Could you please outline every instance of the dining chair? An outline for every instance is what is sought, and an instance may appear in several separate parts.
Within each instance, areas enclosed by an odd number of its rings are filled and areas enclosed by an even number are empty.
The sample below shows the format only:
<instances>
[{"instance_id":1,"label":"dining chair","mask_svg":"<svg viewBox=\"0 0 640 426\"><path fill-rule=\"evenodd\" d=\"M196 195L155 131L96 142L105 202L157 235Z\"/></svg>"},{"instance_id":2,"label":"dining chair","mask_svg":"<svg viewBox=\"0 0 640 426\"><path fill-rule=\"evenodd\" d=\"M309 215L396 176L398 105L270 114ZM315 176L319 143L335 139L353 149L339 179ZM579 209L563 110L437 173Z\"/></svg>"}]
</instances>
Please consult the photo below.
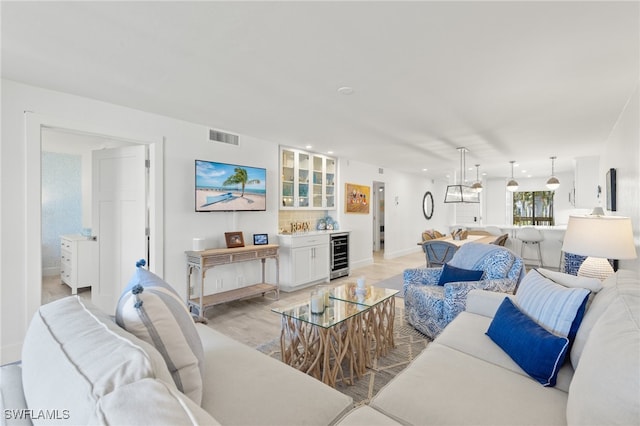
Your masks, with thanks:
<instances>
[{"instance_id":1,"label":"dining chair","mask_svg":"<svg viewBox=\"0 0 640 426\"><path fill-rule=\"evenodd\" d=\"M503 234L499 236L496 239L490 243L491 244L502 246L505 246L505 244L508 238L508 234Z\"/></svg>"},{"instance_id":2,"label":"dining chair","mask_svg":"<svg viewBox=\"0 0 640 426\"><path fill-rule=\"evenodd\" d=\"M422 246L426 257L426 263L427 267L436 267L441 266L448 262L453 256L458 248L459 247L447 241L432 240L423 242Z\"/></svg>"}]
</instances>

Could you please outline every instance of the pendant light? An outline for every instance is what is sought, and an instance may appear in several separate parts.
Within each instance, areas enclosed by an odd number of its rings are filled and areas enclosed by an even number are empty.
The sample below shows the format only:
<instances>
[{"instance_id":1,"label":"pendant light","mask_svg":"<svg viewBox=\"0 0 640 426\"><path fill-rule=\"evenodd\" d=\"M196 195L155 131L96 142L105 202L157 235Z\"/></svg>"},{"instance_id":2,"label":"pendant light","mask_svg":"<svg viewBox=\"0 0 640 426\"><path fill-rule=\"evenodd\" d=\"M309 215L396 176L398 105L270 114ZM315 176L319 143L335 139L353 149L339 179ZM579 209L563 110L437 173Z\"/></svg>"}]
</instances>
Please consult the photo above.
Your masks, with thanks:
<instances>
[{"instance_id":1,"label":"pendant light","mask_svg":"<svg viewBox=\"0 0 640 426\"><path fill-rule=\"evenodd\" d=\"M508 182L507 184L507 188L510 192L514 192L518 189L519 185L517 181L514 178L513 173L515 160L510 160L511 166L511 178Z\"/></svg>"},{"instance_id":2,"label":"pendant light","mask_svg":"<svg viewBox=\"0 0 640 426\"><path fill-rule=\"evenodd\" d=\"M557 177L555 176L554 171L554 162L557 157L555 156L549 157L552 161L552 172L551 177L547 180L546 185L547 189L553 190L557 189L560 185L560 183Z\"/></svg>"},{"instance_id":3,"label":"pendant light","mask_svg":"<svg viewBox=\"0 0 640 426\"><path fill-rule=\"evenodd\" d=\"M446 189L445 203L479 203L479 193L473 190L471 187L464 185L465 181L466 153L468 151L465 147L457 148L460 153L460 177L461 181L460 184L448 185Z\"/></svg>"},{"instance_id":4,"label":"pendant light","mask_svg":"<svg viewBox=\"0 0 640 426\"><path fill-rule=\"evenodd\" d=\"M475 164L476 170L476 181L472 184L471 188L474 192L478 193L482 192L483 188L483 187L479 178L479 164Z\"/></svg>"}]
</instances>

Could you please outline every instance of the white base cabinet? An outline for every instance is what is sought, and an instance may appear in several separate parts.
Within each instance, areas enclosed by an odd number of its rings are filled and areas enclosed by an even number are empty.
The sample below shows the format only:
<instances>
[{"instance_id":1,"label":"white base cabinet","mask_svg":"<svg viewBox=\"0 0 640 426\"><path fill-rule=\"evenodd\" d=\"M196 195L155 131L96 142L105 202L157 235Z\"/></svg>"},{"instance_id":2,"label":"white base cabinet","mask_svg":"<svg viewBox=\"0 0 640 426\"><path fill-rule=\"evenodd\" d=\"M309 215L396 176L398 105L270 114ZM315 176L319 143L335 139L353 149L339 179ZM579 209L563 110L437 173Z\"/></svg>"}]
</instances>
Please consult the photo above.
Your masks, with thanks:
<instances>
[{"instance_id":1,"label":"white base cabinet","mask_svg":"<svg viewBox=\"0 0 640 426\"><path fill-rule=\"evenodd\" d=\"M280 253L280 289L283 291L292 291L321 282L328 282L330 277L330 269L329 234L292 234L292 235L279 235Z\"/></svg>"},{"instance_id":2,"label":"white base cabinet","mask_svg":"<svg viewBox=\"0 0 640 426\"><path fill-rule=\"evenodd\" d=\"M77 288L89 287L97 283L98 272L97 261L97 240L78 235L61 235L61 280L71 288L72 295L77 294Z\"/></svg>"}]
</instances>

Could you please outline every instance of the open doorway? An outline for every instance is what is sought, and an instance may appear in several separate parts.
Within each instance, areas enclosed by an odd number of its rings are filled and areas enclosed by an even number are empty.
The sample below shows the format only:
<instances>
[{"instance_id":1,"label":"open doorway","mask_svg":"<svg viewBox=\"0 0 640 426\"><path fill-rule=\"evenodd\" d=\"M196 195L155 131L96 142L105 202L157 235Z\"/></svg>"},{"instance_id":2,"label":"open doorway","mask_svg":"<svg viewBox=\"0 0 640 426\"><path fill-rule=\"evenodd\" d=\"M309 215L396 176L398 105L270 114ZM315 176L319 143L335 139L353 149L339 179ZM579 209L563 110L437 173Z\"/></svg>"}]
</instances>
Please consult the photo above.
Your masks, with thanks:
<instances>
[{"instance_id":1,"label":"open doorway","mask_svg":"<svg viewBox=\"0 0 640 426\"><path fill-rule=\"evenodd\" d=\"M41 135L41 173L42 203L41 207L42 251L42 289L41 302L46 303L70 295L79 294L83 297L91 298L91 286L96 284L99 268L98 245L92 225L92 151L136 145L131 142L93 135L52 128L43 128Z\"/></svg>"},{"instance_id":2,"label":"open doorway","mask_svg":"<svg viewBox=\"0 0 640 426\"><path fill-rule=\"evenodd\" d=\"M384 182L373 181L373 203L372 207L373 213L373 247L374 253L384 253L385 229L385 222L384 218L385 210L385 195L384 197L385 189Z\"/></svg>"},{"instance_id":3,"label":"open doorway","mask_svg":"<svg viewBox=\"0 0 640 426\"><path fill-rule=\"evenodd\" d=\"M112 123L99 124L58 117L47 116L29 111L25 111L26 166L25 171L26 199L25 219L26 223L26 252L34 259L24 271L26 304L25 321L29 322L42 303L42 280L43 274L42 251L42 132L46 129L64 129L68 132L105 137L111 139L127 141L133 144L142 145L149 154L149 167L147 171L149 187L148 214L149 227L148 231L149 251L148 258L151 271L160 276L164 275L164 235L163 228L164 218L163 201L164 197L163 176L164 138L154 134L120 128ZM128 149L132 147L119 148Z\"/></svg>"}]
</instances>

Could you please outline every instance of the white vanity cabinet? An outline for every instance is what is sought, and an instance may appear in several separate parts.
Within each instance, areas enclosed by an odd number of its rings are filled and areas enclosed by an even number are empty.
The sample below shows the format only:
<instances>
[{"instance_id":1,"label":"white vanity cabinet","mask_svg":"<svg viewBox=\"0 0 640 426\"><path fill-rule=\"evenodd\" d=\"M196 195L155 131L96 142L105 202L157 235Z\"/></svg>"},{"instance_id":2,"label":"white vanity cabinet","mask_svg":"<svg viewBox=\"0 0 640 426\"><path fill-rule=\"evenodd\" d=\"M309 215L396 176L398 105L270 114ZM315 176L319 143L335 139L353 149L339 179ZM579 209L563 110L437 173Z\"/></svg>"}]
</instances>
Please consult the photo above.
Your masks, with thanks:
<instances>
[{"instance_id":1,"label":"white vanity cabinet","mask_svg":"<svg viewBox=\"0 0 640 426\"><path fill-rule=\"evenodd\" d=\"M284 291L293 291L320 282L328 282L330 277L330 263L329 234L309 233L306 234L279 235L280 255L280 289Z\"/></svg>"},{"instance_id":2,"label":"white vanity cabinet","mask_svg":"<svg viewBox=\"0 0 640 426\"><path fill-rule=\"evenodd\" d=\"M61 281L70 286L72 295L77 294L77 288L89 287L97 283L98 272L97 263L97 240L80 235L61 235Z\"/></svg>"}]
</instances>

